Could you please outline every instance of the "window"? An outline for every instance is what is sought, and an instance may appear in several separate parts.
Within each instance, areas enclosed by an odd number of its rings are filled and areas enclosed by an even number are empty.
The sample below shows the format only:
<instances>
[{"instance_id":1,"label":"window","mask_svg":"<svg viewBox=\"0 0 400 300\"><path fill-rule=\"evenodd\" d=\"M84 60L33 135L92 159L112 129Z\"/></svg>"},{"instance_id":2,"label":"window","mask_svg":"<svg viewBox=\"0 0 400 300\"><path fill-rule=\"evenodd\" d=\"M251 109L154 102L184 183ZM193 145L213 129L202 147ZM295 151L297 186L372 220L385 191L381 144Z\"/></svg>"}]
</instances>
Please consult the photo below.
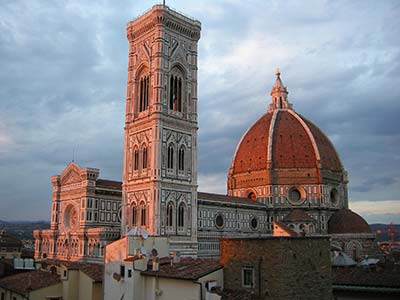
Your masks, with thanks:
<instances>
[{"instance_id":1,"label":"window","mask_svg":"<svg viewBox=\"0 0 400 300\"><path fill-rule=\"evenodd\" d=\"M146 208L143 204L141 211L141 226L146 226Z\"/></svg>"},{"instance_id":2,"label":"window","mask_svg":"<svg viewBox=\"0 0 400 300\"><path fill-rule=\"evenodd\" d=\"M145 147L143 148L142 157L142 167L143 169L147 169L148 163L148 156L147 147Z\"/></svg>"},{"instance_id":3,"label":"window","mask_svg":"<svg viewBox=\"0 0 400 300\"><path fill-rule=\"evenodd\" d=\"M139 162L139 153L137 149L135 149L134 152L133 158L133 162L134 170L138 170Z\"/></svg>"},{"instance_id":4,"label":"window","mask_svg":"<svg viewBox=\"0 0 400 300\"><path fill-rule=\"evenodd\" d=\"M256 194L254 192L250 192L248 195L248 199L250 199L254 201L257 199Z\"/></svg>"},{"instance_id":5,"label":"window","mask_svg":"<svg viewBox=\"0 0 400 300\"><path fill-rule=\"evenodd\" d=\"M180 171L184 171L184 158L185 154L184 153L184 147L182 147L184 146L180 147L178 155L178 168Z\"/></svg>"},{"instance_id":6,"label":"window","mask_svg":"<svg viewBox=\"0 0 400 300\"><path fill-rule=\"evenodd\" d=\"M170 99L169 108L172 110L181 112L182 110L182 79L177 76L175 76L171 75L170 82Z\"/></svg>"},{"instance_id":7,"label":"window","mask_svg":"<svg viewBox=\"0 0 400 300\"><path fill-rule=\"evenodd\" d=\"M133 206L132 209L132 225L137 225L137 211L136 206Z\"/></svg>"},{"instance_id":8,"label":"window","mask_svg":"<svg viewBox=\"0 0 400 300\"><path fill-rule=\"evenodd\" d=\"M173 207L172 203L169 203L167 206L167 225L168 227L172 227L173 225Z\"/></svg>"},{"instance_id":9,"label":"window","mask_svg":"<svg viewBox=\"0 0 400 300\"><path fill-rule=\"evenodd\" d=\"M150 78L149 76L145 76L140 79L139 88L139 112L141 112L147 110L149 105L149 94Z\"/></svg>"},{"instance_id":10,"label":"window","mask_svg":"<svg viewBox=\"0 0 400 300\"><path fill-rule=\"evenodd\" d=\"M185 221L184 223L185 215L185 207L184 203L180 203L178 210L178 228L182 229L183 228L185 224L184 225Z\"/></svg>"},{"instance_id":11,"label":"window","mask_svg":"<svg viewBox=\"0 0 400 300\"><path fill-rule=\"evenodd\" d=\"M174 149L172 145L169 145L168 147L168 151L167 168L169 169L173 169L174 165Z\"/></svg>"},{"instance_id":12,"label":"window","mask_svg":"<svg viewBox=\"0 0 400 300\"><path fill-rule=\"evenodd\" d=\"M258 225L258 221L256 217L253 217L251 220L250 225L252 229L256 229Z\"/></svg>"},{"instance_id":13,"label":"window","mask_svg":"<svg viewBox=\"0 0 400 300\"><path fill-rule=\"evenodd\" d=\"M251 267L244 267L246 268L242 268L242 285L243 287L250 288L254 287L254 269Z\"/></svg>"},{"instance_id":14,"label":"window","mask_svg":"<svg viewBox=\"0 0 400 300\"><path fill-rule=\"evenodd\" d=\"M121 277L124 277L125 275L125 266L124 265L120 265L120 273Z\"/></svg>"},{"instance_id":15,"label":"window","mask_svg":"<svg viewBox=\"0 0 400 300\"><path fill-rule=\"evenodd\" d=\"M222 215L220 214L218 214L215 219L215 226L218 228L222 228L224 225L224 220Z\"/></svg>"}]
</instances>

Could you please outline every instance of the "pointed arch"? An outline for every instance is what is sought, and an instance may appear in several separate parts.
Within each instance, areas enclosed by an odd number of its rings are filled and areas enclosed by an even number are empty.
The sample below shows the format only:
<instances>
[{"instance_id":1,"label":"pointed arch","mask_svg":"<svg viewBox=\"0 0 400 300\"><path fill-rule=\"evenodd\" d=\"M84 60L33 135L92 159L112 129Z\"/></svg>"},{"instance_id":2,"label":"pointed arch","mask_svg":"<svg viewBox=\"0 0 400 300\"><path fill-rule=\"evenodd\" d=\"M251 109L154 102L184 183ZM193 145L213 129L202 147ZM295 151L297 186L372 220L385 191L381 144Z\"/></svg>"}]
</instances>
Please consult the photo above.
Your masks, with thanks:
<instances>
[{"instance_id":1,"label":"pointed arch","mask_svg":"<svg viewBox=\"0 0 400 300\"><path fill-rule=\"evenodd\" d=\"M166 224L167 228L172 229L174 226L174 205L172 201L171 201L167 203L166 218Z\"/></svg>"},{"instance_id":2,"label":"pointed arch","mask_svg":"<svg viewBox=\"0 0 400 300\"><path fill-rule=\"evenodd\" d=\"M132 166L133 164L133 171L137 171L139 168L139 150L137 146L134 146L133 151L132 158L133 162Z\"/></svg>"},{"instance_id":3,"label":"pointed arch","mask_svg":"<svg viewBox=\"0 0 400 300\"><path fill-rule=\"evenodd\" d=\"M183 202L181 202L178 206L178 218L177 222L178 230L181 230L185 228L186 224L186 204Z\"/></svg>"},{"instance_id":4,"label":"pointed arch","mask_svg":"<svg viewBox=\"0 0 400 300\"><path fill-rule=\"evenodd\" d=\"M147 224L147 208L145 202L142 201L140 204L140 226L146 226Z\"/></svg>"},{"instance_id":5,"label":"pointed arch","mask_svg":"<svg viewBox=\"0 0 400 300\"><path fill-rule=\"evenodd\" d=\"M185 149L184 145L182 145L179 147L178 156L178 170L180 171L184 171L185 169Z\"/></svg>"},{"instance_id":6,"label":"pointed arch","mask_svg":"<svg viewBox=\"0 0 400 300\"><path fill-rule=\"evenodd\" d=\"M174 156L175 148L172 142L168 145L167 152L167 169L172 170L174 169Z\"/></svg>"},{"instance_id":7,"label":"pointed arch","mask_svg":"<svg viewBox=\"0 0 400 300\"><path fill-rule=\"evenodd\" d=\"M185 67L178 63L175 63L171 69L170 73L169 86L169 109L180 112L184 112L185 106L183 102L185 98L186 100L185 93L185 88L186 76Z\"/></svg>"},{"instance_id":8,"label":"pointed arch","mask_svg":"<svg viewBox=\"0 0 400 300\"><path fill-rule=\"evenodd\" d=\"M143 144L141 148L142 156L142 169L147 169L148 167L148 148L146 144Z\"/></svg>"},{"instance_id":9,"label":"pointed arch","mask_svg":"<svg viewBox=\"0 0 400 300\"><path fill-rule=\"evenodd\" d=\"M136 107L137 107L136 111L138 112L142 112L148 109L149 105L150 89L150 74L149 69L146 64L142 64L138 69L138 70L135 75L136 81L136 96L137 94L136 101Z\"/></svg>"}]
</instances>

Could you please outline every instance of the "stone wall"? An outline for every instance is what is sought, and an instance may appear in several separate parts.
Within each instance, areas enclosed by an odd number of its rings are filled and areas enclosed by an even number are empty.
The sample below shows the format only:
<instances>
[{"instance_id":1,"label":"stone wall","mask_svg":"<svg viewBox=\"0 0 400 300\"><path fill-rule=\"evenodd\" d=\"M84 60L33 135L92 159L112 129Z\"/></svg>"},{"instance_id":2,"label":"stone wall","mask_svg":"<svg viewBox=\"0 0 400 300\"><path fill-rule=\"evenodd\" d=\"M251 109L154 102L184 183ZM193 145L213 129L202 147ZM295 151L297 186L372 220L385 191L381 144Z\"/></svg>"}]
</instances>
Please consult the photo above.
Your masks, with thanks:
<instances>
[{"instance_id":1,"label":"stone wall","mask_svg":"<svg viewBox=\"0 0 400 300\"><path fill-rule=\"evenodd\" d=\"M272 237L270 238L236 239L221 239L221 263L224 267L224 288L238 290L246 290L262 299L301 299L314 300L332 299L330 251L329 237ZM251 287L243 287L243 268L253 270L254 281Z\"/></svg>"}]
</instances>

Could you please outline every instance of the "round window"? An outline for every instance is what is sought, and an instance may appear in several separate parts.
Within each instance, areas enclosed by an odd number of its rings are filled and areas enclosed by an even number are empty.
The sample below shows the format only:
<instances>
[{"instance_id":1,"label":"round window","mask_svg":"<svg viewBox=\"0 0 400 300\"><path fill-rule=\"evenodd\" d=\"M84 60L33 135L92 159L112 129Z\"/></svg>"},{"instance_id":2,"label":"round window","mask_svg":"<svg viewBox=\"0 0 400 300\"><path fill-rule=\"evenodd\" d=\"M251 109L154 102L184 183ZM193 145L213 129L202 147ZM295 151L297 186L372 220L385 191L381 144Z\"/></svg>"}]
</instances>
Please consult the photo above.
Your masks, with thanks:
<instances>
[{"instance_id":1,"label":"round window","mask_svg":"<svg viewBox=\"0 0 400 300\"><path fill-rule=\"evenodd\" d=\"M339 201L339 197L338 192L336 188L333 188L330 193L330 199L332 204L336 206L337 204L338 206Z\"/></svg>"},{"instance_id":2,"label":"round window","mask_svg":"<svg viewBox=\"0 0 400 300\"><path fill-rule=\"evenodd\" d=\"M250 225L252 229L256 229L258 225L258 221L257 218L253 217L250 222Z\"/></svg>"},{"instance_id":3,"label":"round window","mask_svg":"<svg viewBox=\"0 0 400 300\"><path fill-rule=\"evenodd\" d=\"M224 220L222 215L220 214L218 214L215 219L215 226L218 228L222 228L224 225Z\"/></svg>"},{"instance_id":4,"label":"round window","mask_svg":"<svg viewBox=\"0 0 400 300\"><path fill-rule=\"evenodd\" d=\"M248 198L254 201L257 199L256 194L254 192L250 192L248 195Z\"/></svg>"},{"instance_id":5,"label":"round window","mask_svg":"<svg viewBox=\"0 0 400 300\"><path fill-rule=\"evenodd\" d=\"M305 198L305 191L300 187L292 187L288 192L288 198L291 203L296 204L300 204Z\"/></svg>"}]
</instances>

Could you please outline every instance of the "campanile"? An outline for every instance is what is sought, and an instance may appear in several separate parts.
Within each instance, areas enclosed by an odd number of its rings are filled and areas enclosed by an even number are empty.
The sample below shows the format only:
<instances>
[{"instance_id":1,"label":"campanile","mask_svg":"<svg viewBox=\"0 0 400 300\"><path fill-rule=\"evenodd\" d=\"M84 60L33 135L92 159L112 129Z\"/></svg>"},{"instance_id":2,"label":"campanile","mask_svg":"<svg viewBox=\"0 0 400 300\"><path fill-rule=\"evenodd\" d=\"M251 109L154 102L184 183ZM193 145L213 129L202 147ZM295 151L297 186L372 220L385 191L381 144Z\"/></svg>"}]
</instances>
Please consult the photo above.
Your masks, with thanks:
<instances>
[{"instance_id":1,"label":"campanile","mask_svg":"<svg viewBox=\"0 0 400 300\"><path fill-rule=\"evenodd\" d=\"M197 251L197 114L197 44L200 37L201 23L185 16L164 5L155 5L150 10L127 24L126 29L129 45L128 74L126 100L126 113L124 133L123 191L122 206L122 236L134 227L144 228L151 235L170 236L171 250L177 250L185 254L195 255Z\"/></svg>"}]
</instances>

